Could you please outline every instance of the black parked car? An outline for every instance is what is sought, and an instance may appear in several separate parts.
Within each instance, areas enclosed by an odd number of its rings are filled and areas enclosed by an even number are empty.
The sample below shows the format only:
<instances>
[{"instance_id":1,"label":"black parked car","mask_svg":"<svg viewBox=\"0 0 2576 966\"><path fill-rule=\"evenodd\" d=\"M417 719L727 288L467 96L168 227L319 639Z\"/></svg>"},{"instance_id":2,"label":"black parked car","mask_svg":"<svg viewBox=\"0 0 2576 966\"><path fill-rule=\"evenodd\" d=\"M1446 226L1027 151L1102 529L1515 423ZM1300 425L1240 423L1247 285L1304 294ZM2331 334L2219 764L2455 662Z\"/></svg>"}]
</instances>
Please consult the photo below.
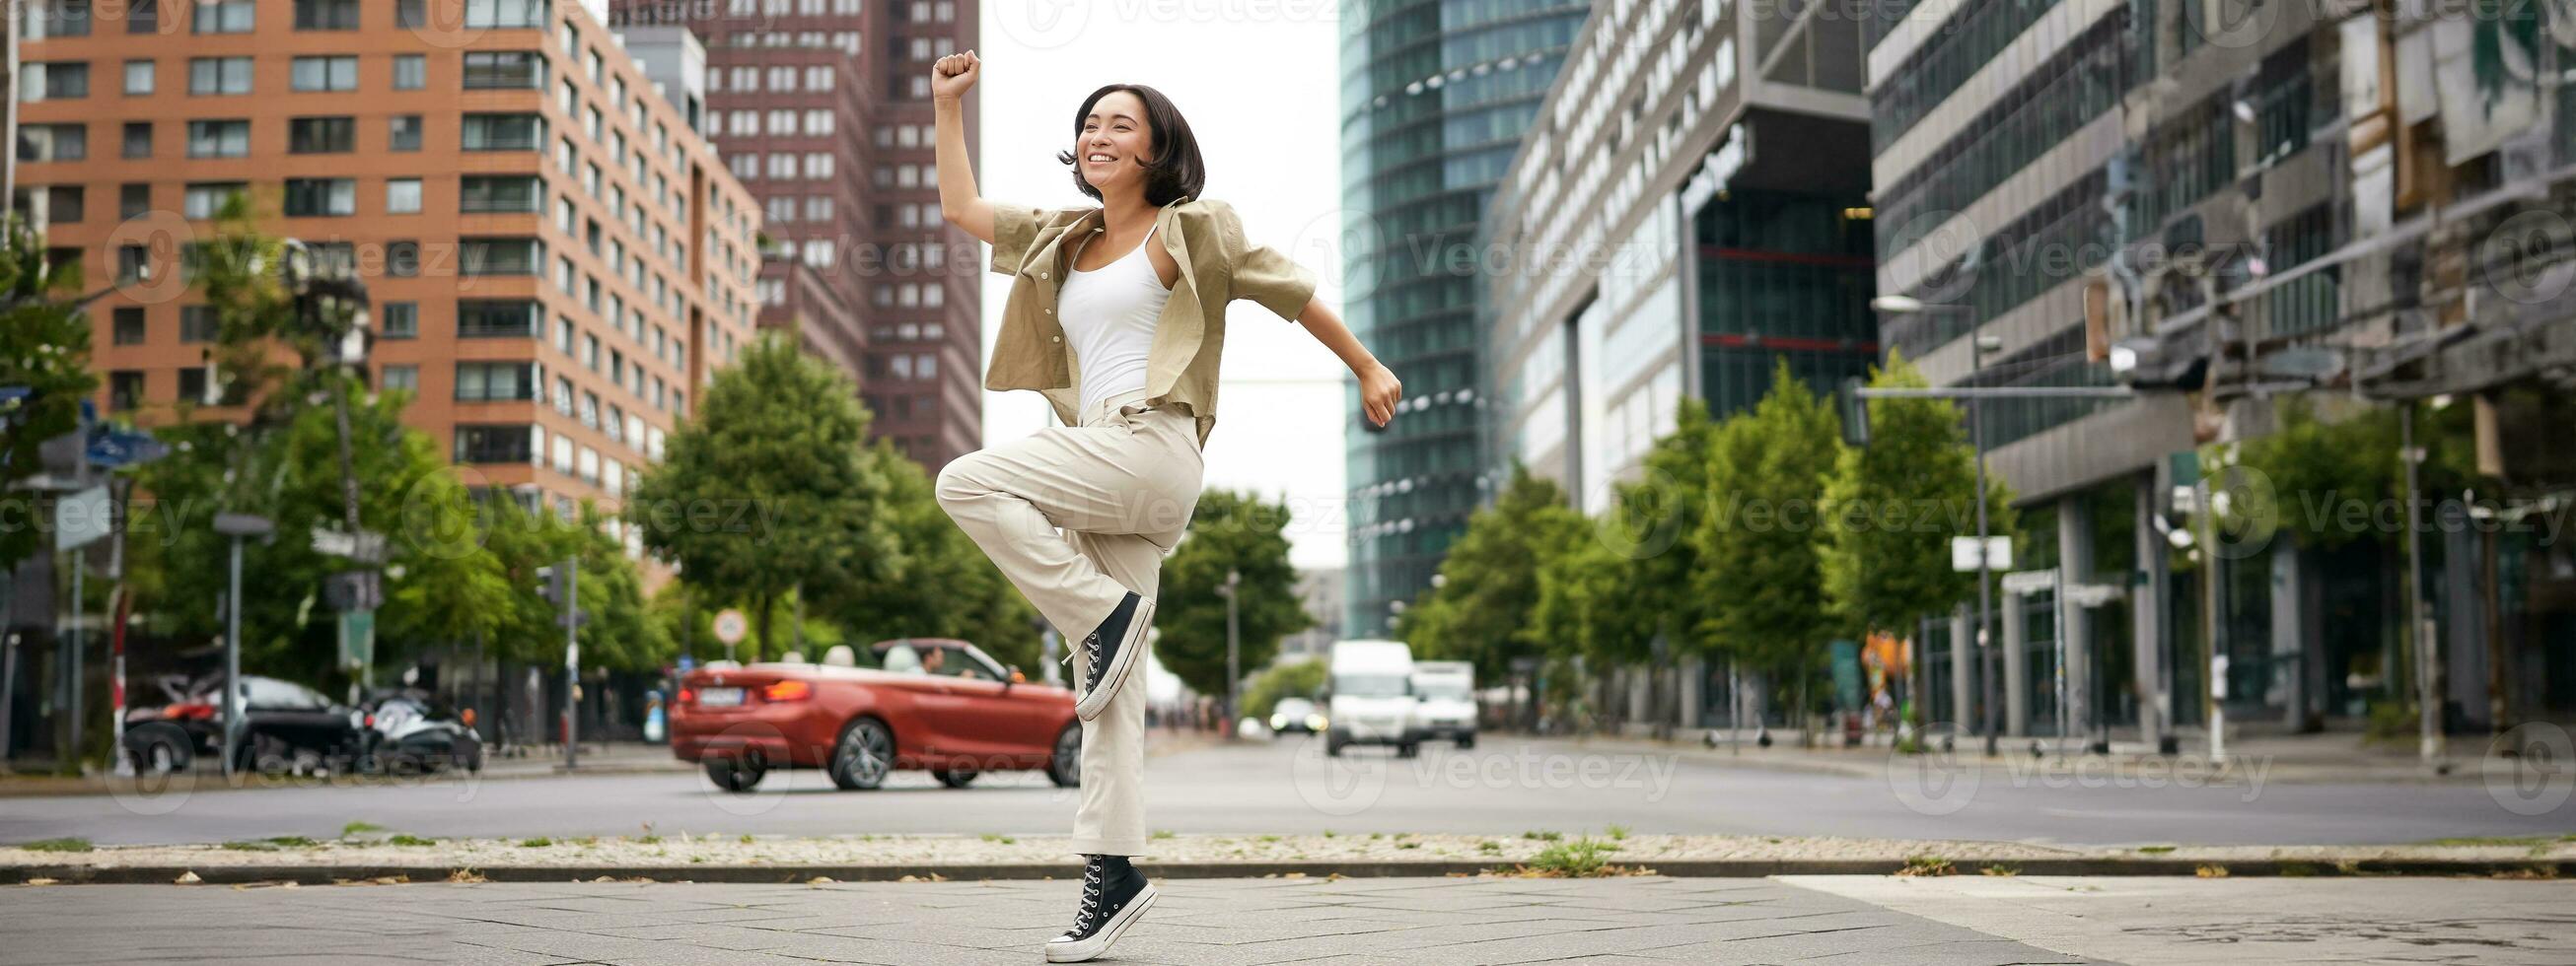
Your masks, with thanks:
<instances>
[{"instance_id":1,"label":"black parked car","mask_svg":"<svg viewBox=\"0 0 2576 966\"><path fill-rule=\"evenodd\" d=\"M237 770L350 771L366 749L363 715L305 686L273 678L245 675L240 681L246 721L236 753ZM222 739L222 678L218 675L193 679L173 675L160 682L171 701L159 707L134 707L127 710L124 749L141 773L184 771L200 756L217 756Z\"/></svg>"}]
</instances>

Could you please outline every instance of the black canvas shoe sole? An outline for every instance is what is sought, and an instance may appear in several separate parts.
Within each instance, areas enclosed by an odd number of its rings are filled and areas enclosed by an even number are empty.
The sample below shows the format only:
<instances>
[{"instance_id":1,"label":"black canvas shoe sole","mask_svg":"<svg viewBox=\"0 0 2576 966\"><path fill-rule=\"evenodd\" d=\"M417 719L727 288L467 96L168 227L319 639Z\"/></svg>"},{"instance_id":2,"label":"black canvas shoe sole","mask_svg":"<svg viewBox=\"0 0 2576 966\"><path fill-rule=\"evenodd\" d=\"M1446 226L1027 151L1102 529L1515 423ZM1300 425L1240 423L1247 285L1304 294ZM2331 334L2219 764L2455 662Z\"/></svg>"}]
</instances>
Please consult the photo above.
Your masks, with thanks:
<instances>
[{"instance_id":1,"label":"black canvas shoe sole","mask_svg":"<svg viewBox=\"0 0 2576 966\"><path fill-rule=\"evenodd\" d=\"M1139 892L1136 897L1111 918L1102 928L1089 939L1049 941L1046 948L1046 962L1083 962L1105 954L1127 928L1133 925L1153 902L1159 893L1149 882Z\"/></svg>"},{"instance_id":2,"label":"black canvas shoe sole","mask_svg":"<svg viewBox=\"0 0 2576 966\"><path fill-rule=\"evenodd\" d=\"M1094 720L1110 703L1136 663L1152 624L1155 598L1140 596L1138 604L1098 684L1080 697L1076 708L1078 717L1084 721Z\"/></svg>"}]
</instances>

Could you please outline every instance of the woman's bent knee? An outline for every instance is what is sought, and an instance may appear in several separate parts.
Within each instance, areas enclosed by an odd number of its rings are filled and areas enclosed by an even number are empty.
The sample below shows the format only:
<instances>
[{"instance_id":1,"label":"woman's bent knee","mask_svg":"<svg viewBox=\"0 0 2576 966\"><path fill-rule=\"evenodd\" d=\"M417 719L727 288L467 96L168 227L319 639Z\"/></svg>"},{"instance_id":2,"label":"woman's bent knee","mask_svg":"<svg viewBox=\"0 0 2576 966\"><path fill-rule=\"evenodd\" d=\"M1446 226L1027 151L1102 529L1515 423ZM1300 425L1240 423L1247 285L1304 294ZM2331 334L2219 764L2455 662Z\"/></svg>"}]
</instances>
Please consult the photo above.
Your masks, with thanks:
<instances>
[{"instance_id":1,"label":"woman's bent knee","mask_svg":"<svg viewBox=\"0 0 2576 966\"><path fill-rule=\"evenodd\" d=\"M986 488L978 482L974 469L981 464L983 453L979 451L953 460L941 469L936 479L934 489L935 499L944 507L984 492Z\"/></svg>"}]
</instances>

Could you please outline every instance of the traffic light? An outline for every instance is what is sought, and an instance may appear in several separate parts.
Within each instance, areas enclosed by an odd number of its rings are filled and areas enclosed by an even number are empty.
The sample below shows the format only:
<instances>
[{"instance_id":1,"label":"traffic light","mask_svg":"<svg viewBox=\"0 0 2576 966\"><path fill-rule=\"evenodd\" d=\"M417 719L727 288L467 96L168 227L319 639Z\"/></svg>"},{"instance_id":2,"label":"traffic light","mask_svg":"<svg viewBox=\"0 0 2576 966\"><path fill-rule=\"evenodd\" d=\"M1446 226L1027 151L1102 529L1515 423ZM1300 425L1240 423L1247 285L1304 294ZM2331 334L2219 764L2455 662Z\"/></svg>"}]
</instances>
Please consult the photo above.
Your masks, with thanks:
<instances>
[{"instance_id":1,"label":"traffic light","mask_svg":"<svg viewBox=\"0 0 2576 966\"><path fill-rule=\"evenodd\" d=\"M2197 327L2171 338L2144 336L2120 340L2109 347L2107 359L2113 377L2122 384L2139 391L2200 392L2207 384L2211 358L2205 339L2206 327Z\"/></svg>"},{"instance_id":2,"label":"traffic light","mask_svg":"<svg viewBox=\"0 0 2576 966\"><path fill-rule=\"evenodd\" d=\"M539 567L536 572L539 596L559 610L567 606L568 598L564 570L554 566Z\"/></svg>"}]
</instances>

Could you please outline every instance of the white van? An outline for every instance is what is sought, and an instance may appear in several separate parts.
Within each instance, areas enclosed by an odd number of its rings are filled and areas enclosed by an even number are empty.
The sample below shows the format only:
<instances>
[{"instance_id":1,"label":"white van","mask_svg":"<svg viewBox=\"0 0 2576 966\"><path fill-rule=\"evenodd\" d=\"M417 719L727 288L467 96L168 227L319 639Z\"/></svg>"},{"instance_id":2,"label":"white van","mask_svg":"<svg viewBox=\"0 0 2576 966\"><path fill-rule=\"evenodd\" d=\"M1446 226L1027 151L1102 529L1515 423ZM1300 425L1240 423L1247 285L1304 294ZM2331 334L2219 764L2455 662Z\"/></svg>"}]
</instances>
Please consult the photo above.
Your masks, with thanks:
<instances>
[{"instance_id":1,"label":"white van","mask_svg":"<svg viewBox=\"0 0 2576 966\"><path fill-rule=\"evenodd\" d=\"M1401 757L1417 754L1419 741L1413 714L1417 703L1411 685L1413 662L1408 644L1387 640L1344 640L1332 645L1328 666L1326 747L1328 755L1339 756L1346 746L1354 744L1394 745Z\"/></svg>"},{"instance_id":2,"label":"white van","mask_svg":"<svg viewBox=\"0 0 2576 966\"><path fill-rule=\"evenodd\" d=\"M1416 710L1416 730L1422 740L1450 739L1461 749L1474 748L1479 712L1475 700L1473 663L1464 661L1421 661L1414 664L1412 683L1418 702Z\"/></svg>"}]
</instances>

